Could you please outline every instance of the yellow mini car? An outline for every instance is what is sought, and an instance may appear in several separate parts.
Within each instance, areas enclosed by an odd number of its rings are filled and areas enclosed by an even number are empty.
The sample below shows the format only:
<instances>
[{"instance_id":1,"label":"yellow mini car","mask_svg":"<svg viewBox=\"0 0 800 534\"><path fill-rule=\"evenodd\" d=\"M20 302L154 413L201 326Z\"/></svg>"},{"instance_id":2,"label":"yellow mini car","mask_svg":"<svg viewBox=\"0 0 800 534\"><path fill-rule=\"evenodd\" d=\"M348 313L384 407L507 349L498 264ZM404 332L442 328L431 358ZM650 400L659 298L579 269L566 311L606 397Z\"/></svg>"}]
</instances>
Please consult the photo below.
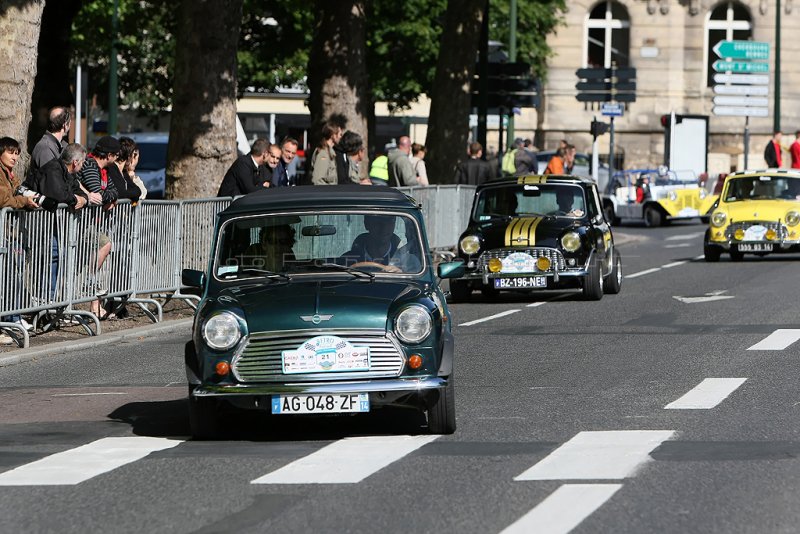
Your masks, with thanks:
<instances>
[{"instance_id":1,"label":"yellow mini car","mask_svg":"<svg viewBox=\"0 0 800 534\"><path fill-rule=\"evenodd\" d=\"M733 261L740 261L746 253L762 256L774 252L800 252L800 171L792 170L770 169L762 171L743 171L729 175L724 185L718 202L711 215L709 228L705 233L704 252L706 262L717 262L723 252L728 252Z\"/></svg>"}]
</instances>

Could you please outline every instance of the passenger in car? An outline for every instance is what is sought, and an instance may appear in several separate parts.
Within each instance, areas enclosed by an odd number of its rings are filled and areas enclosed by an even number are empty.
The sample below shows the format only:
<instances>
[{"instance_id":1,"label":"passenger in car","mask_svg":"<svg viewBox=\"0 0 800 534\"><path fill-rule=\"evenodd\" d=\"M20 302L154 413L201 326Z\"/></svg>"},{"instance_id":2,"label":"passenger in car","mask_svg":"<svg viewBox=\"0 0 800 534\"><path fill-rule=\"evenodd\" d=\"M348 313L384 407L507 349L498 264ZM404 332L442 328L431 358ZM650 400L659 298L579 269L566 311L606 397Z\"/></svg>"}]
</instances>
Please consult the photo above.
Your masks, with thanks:
<instances>
[{"instance_id":1,"label":"passenger in car","mask_svg":"<svg viewBox=\"0 0 800 534\"><path fill-rule=\"evenodd\" d=\"M295 260L293 249L295 242L295 230L288 224L282 224L271 226L266 226L259 231L259 242L249 246L245 251L242 257L242 265L277 272L285 270L287 263Z\"/></svg>"}]
</instances>

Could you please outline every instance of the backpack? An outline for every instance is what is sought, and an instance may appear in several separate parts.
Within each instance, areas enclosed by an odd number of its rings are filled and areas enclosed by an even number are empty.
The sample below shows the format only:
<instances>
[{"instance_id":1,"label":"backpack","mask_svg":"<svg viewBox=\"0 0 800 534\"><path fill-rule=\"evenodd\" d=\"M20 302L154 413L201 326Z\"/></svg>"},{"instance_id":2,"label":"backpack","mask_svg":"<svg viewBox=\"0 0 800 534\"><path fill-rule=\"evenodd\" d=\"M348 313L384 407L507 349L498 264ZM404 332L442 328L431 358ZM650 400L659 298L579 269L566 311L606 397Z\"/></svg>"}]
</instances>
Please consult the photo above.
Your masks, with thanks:
<instances>
[{"instance_id":1,"label":"backpack","mask_svg":"<svg viewBox=\"0 0 800 534\"><path fill-rule=\"evenodd\" d=\"M516 172L515 156L516 156L517 149L513 149L508 151L503 155L501 169L504 174L515 174Z\"/></svg>"}]
</instances>

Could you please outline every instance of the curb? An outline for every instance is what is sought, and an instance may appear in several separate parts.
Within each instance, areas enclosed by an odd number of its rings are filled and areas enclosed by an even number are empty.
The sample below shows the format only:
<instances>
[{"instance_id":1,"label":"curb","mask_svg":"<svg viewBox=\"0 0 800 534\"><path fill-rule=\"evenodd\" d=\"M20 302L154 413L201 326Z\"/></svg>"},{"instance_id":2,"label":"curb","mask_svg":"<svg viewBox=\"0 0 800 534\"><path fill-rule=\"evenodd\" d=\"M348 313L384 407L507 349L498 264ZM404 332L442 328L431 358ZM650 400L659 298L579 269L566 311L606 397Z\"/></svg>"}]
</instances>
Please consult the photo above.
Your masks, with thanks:
<instances>
[{"instance_id":1,"label":"curb","mask_svg":"<svg viewBox=\"0 0 800 534\"><path fill-rule=\"evenodd\" d=\"M193 318L170 321L165 323L143 326L117 332L105 334L90 338L84 341L64 341L41 347L22 349L9 356L0 356L0 367L4 367L33 360L40 357L56 354L65 354L99 346L117 343L134 338L172 332L182 330L192 325Z\"/></svg>"}]
</instances>

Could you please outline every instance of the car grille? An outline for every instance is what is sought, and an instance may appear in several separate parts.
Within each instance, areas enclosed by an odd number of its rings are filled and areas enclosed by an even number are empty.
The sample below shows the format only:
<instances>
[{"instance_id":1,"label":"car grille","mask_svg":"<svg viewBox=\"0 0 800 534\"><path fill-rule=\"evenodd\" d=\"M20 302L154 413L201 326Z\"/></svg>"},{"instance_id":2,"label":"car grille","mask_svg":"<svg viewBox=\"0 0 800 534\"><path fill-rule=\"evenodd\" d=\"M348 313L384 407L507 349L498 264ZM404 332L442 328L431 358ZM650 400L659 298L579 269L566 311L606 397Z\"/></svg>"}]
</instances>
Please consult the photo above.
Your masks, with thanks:
<instances>
[{"instance_id":1,"label":"car grille","mask_svg":"<svg viewBox=\"0 0 800 534\"><path fill-rule=\"evenodd\" d=\"M734 236L735 232L740 229L745 231L752 226L759 225L764 227L768 230L771 229L775 231L778 237L778 240L785 240L788 236L788 229L780 223L776 222L752 221L740 222L742 221L730 224L726 230L726 236L728 240L737 241Z\"/></svg>"},{"instance_id":2,"label":"car grille","mask_svg":"<svg viewBox=\"0 0 800 534\"><path fill-rule=\"evenodd\" d=\"M478 268L484 272L488 272L488 263L490 259L496 258L502 260L513 253L522 252L530 255L534 258L545 257L551 261L551 269L548 271L553 271L554 267L561 271L566 269L566 264L563 256L560 251L552 248L540 247L535 247L531 248L497 249L484 252L478 259Z\"/></svg>"},{"instance_id":3,"label":"car grille","mask_svg":"<svg viewBox=\"0 0 800 534\"><path fill-rule=\"evenodd\" d=\"M250 335L243 349L237 353L232 362L233 374L239 382L293 382L394 377L400 374L405 364L405 358L398 344L382 330L354 330L321 329L317 330L300 330L254 333ZM345 339L355 346L368 346L370 350L370 367L369 371L345 372L331 372L292 374L282 374L282 351L296 349L306 341L319 335L334 335Z\"/></svg>"}]
</instances>

